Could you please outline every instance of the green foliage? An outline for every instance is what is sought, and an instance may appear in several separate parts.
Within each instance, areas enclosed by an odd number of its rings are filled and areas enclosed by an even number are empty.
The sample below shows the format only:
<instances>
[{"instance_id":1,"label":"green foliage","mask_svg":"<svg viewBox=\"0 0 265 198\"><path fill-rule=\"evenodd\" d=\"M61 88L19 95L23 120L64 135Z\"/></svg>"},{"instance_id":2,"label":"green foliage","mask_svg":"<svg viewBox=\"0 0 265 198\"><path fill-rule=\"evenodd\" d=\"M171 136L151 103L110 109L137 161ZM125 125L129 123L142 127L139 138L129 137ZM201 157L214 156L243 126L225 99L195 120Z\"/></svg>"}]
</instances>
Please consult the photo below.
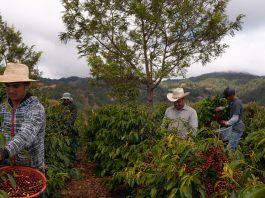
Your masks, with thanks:
<instances>
[{"instance_id":1,"label":"green foliage","mask_svg":"<svg viewBox=\"0 0 265 198\"><path fill-rule=\"evenodd\" d=\"M30 73L30 77L31 77L35 78L40 76L40 72L38 70L35 66L39 60L40 56L41 56L41 52L35 52L34 50L34 46L30 46L30 47L23 43L22 37L20 32L19 31L15 31L14 27L9 27L6 22L4 22L1 15L0 16L0 39L1 37L0 44L0 65L1 67L5 66L8 62L19 62L28 65L31 72Z\"/></svg>"},{"instance_id":2,"label":"green foliage","mask_svg":"<svg viewBox=\"0 0 265 198\"><path fill-rule=\"evenodd\" d=\"M139 94L139 91L140 83L137 78L136 80L134 77L131 70L122 66L123 63L118 64L114 57L111 58L115 59L113 61L110 57L111 61L107 64L102 63L99 57L93 56L91 56L89 60L90 64L96 65L94 66L91 72L99 79L103 79L105 83L109 85L110 89L109 94L113 99L117 100L122 103L130 102L135 100ZM95 81L98 82L102 82L100 81Z\"/></svg>"},{"instance_id":3,"label":"green foliage","mask_svg":"<svg viewBox=\"0 0 265 198\"><path fill-rule=\"evenodd\" d=\"M66 168L61 165L61 167L54 166L50 166L46 174L46 175L48 179L46 193L46 195L55 197L59 195L59 191L58 190L63 188L65 186L65 182L70 178L70 173L69 175L70 170L64 169Z\"/></svg>"},{"instance_id":4,"label":"green foliage","mask_svg":"<svg viewBox=\"0 0 265 198\"><path fill-rule=\"evenodd\" d=\"M264 118L265 110L264 106L263 106L256 102L251 102L253 103L248 103L244 109L244 121L247 127L246 130L246 135L257 131L265 128L265 122Z\"/></svg>"},{"instance_id":5,"label":"green foliage","mask_svg":"<svg viewBox=\"0 0 265 198\"><path fill-rule=\"evenodd\" d=\"M201 141L196 144L177 138L169 134L162 139L157 141L140 155L146 156L137 161L133 166L130 165L121 171L114 174L113 179L115 181L121 181L133 188L132 193L132 197L148 197L156 192L154 197L200 197L229 196L232 192L240 190L244 186L250 185L249 178L242 180L240 180L242 173L245 167L241 161L237 162L224 147L221 142L211 139L207 141ZM239 165L240 163L242 167L242 170ZM230 164L226 163L230 161Z\"/></svg>"},{"instance_id":6,"label":"green foliage","mask_svg":"<svg viewBox=\"0 0 265 198\"><path fill-rule=\"evenodd\" d=\"M17 188L17 184L13 176L13 175L2 172L0 174L0 181L2 182L9 181L13 189L16 189Z\"/></svg>"},{"instance_id":7,"label":"green foliage","mask_svg":"<svg viewBox=\"0 0 265 198\"><path fill-rule=\"evenodd\" d=\"M69 166L71 162L70 155L71 148L70 145L70 135L69 135L71 128L69 120L70 120L70 112L69 112L61 106L57 105L59 106L50 106L46 108L47 115L46 118L47 123L46 130L45 145L46 145L45 149L45 153L49 154L46 159L47 164L51 163L55 165L57 165L54 163L65 164L65 166Z\"/></svg>"},{"instance_id":8,"label":"green foliage","mask_svg":"<svg viewBox=\"0 0 265 198\"><path fill-rule=\"evenodd\" d=\"M258 185L254 185L247 188L243 190L241 194L240 193L240 197L245 198L253 198L264 197L265 195L265 185L263 184L256 184Z\"/></svg>"},{"instance_id":9,"label":"green foliage","mask_svg":"<svg viewBox=\"0 0 265 198\"><path fill-rule=\"evenodd\" d=\"M46 122L47 122L46 126L45 149L45 162L48 168L47 177L48 181L47 182L47 189L46 193L48 196L57 194L59 189L63 188L67 179L71 178L73 173L71 169L74 160L71 154L71 150L72 150L70 142L71 140L72 128L70 124L70 112L68 111L60 105L53 106L45 102L46 116Z\"/></svg>"},{"instance_id":10,"label":"green foliage","mask_svg":"<svg viewBox=\"0 0 265 198\"><path fill-rule=\"evenodd\" d=\"M214 111L216 107L223 106L227 106L227 102L225 99L215 96L217 97L209 97L203 100L198 101L198 102L193 105L197 112L199 125L199 128L203 127L207 127L209 128L212 126L216 128L214 129L217 129L218 123L218 121L223 120L228 120L229 116L228 111L226 108L225 110L220 112L216 112Z\"/></svg>"},{"instance_id":11,"label":"green foliage","mask_svg":"<svg viewBox=\"0 0 265 198\"><path fill-rule=\"evenodd\" d=\"M255 165L260 169L265 171L265 164L264 166L265 158L265 130L263 129L256 131L251 133L247 136L243 145L245 148L249 158L248 158L251 163Z\"/></svg>"},{"instance_id":12,"label":"green foliage","mask_svg":"<svg viewBox=\"0 0 265 198\"><path fill-rule=\"evenodd\" d=\"M91 159L99 161L99 164L101 175L109 174L113 174L115 171L120 170L126 166L128 162L133 162L137 157L135 152L133 151L137 150L137 145L142 141L153 136L158 135L154 132L157 125L152 122L148 116L147 110L145 106L138 106L134 105L130 107L122 105L116 105L114 106L108 105L96 110L90 117L88 124L89 128L87 134L87 136L90 142L88 144L88 155Z\"/></svg>"},{"instance_id":13,"label":"green foliage","mask_svg":"<svg viewBox=\"0 0 265 198\"><path fill-rule=\"evenodd\" d=\"M8 197L7 193L0 189L0 198L9 198L9 195Z\"/></svg>"},{"instance_id":14,"label":"green foliage","mask_svg":"<svg viewBox=\"0 0 265 198\"><path fill-rule=\"evenodd\" d=\"M92 75L107 82L112 82L113 90L119 87L118 91L124 91L128 90L128 86L119 86L133 83L137 89L139 83L146 87L147 99L150 108L153 104L153 92L163 79L167 77L183 75L185 69L195 62L207 63L213 58L222 54L227 45L220 41L227 35L234 35L234 32L241 29L241 20L244 15L239 15L234 22L229 21L228 17L225 13L225 9L228 1L224 0L219 1L213 0L206 1L202 0L194 1L167 1L163 0L157 1L137 1L133 0L127 1L103 1L99 0L93 1L67 0L63 0L64 11L63 20L68 30L60 35L60 39L66 42L72 39L76 41L78 51L81 56L86 56L91 68Z\"/></svg>"},{"instance_id":15,"label":"green foliage","mask_svg":"<svg viewBox=\"0 0 265 198\"><path fill-rule=\"evenodd\" d=\"M264 179L265 172L254 159L252 164L247 157L248 153L241 153L241 149L234 152L225 147L224 143L216 138L200 138L203 136L197 136L193 139L184 140L164 130L159 129L166 106L161 105L153 116L148 117L147 109L142 106L112 106L108 105L98 109L91 116L89 120L88 139L88 144L89 156L98 163L100 174L110 176L108 186L113 189L121 189L129 197L238 197L242 194L248 194L249 190L252 186L261 184ZM223 104L220 98L215 100L205 100L213 106ZM260 138L260 149L264 148L263 142ZM252 140L253 148L257 145L257 141ZM259 192L259 188L251 190Z\"/></svg>"},{"instance_id":16,"label":"green foliage","mask_svg":"<svg viewBox=\"0 0 265 198\"><path fill-rule=\"evenodd\" d=\"M240 143L244 152L246 153L246 158L249 162L251 164L261 170L265 171L265 165L264 167L265 160L264 156L265 152L264 147L265 149L265 133L264 129L265 125L264 119L265 111L265 107L257 103L249 103L245 108L244 117L244 121L246 125L246 132L243 137L245 140ZM260 173L263 179L263 181L265 181L265 177L264 173Z\"/></svg>"}]
</instances>

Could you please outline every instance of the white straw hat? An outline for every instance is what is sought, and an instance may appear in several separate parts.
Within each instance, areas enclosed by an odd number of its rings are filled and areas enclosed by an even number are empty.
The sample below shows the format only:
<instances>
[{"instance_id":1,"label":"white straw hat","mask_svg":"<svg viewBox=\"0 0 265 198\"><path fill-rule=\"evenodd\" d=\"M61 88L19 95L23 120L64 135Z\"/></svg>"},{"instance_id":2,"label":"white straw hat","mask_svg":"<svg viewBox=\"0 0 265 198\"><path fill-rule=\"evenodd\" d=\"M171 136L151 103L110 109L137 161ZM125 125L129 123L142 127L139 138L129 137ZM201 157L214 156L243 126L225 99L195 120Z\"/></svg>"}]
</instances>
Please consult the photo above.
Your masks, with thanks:
<instances>
[{"instance_id":1,"label":"white straw hat","mask_svg":"<svg viewBox=\"0 0 265 198\"><path fill-rule=\"evenodd\" d=\"M173 93L168 93L167 96L168 100L172 102L175 102L180 99L190 94L190 92L188 92L184 93L184 89L182 88L176 88L171 92Z\"/></svg>"},{"instance_id":2,"label":"white straw hat","mask_svg":"<svg viewBox=\"0 0 265 198\"><path fill-rule=\"evenodd\" d=\"M0 75L0 82L6 83L19 82L28 82L35 81L37 80L29 79L29 70L28 66L27 66L23 64L17 63L8 63L5 68L3 75Z\"/></svg>"}]
</instances>

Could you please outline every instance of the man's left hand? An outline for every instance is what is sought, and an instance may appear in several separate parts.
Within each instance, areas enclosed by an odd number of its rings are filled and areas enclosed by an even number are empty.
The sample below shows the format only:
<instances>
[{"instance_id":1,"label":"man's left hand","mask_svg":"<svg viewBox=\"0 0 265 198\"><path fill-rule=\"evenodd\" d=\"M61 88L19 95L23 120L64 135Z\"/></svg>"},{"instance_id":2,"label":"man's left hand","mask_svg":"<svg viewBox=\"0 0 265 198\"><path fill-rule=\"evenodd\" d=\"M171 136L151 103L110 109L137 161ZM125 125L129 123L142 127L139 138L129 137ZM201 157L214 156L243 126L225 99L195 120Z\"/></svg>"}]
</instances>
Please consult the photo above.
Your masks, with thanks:
<instances>
[{"instance_id":1,"label":"man's left hand","mask_svg":"<svg viewBox=\"0 0 265 198\"><path fill-rule=\"evenodd\" d=\"M222 126L226 126L227 125L226 122L228 121L222 120L221 119L220 123Z\"/></svg>"}]
</instances>

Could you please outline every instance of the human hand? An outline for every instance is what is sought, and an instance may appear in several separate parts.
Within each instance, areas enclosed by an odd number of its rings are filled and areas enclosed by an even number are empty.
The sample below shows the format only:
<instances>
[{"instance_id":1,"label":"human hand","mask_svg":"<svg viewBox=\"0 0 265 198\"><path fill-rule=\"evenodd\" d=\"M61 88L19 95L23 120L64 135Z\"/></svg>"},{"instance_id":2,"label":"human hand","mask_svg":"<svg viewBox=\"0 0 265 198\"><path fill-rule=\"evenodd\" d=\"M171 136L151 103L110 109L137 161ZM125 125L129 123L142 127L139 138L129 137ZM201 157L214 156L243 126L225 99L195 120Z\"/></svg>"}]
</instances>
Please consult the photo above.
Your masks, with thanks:
<instances>
[{"instance_id":1,"label":"human hand","mask_svg":"<svg viewBox=\"0 0 265 198\"><path fill-rule=\"evenodd\" d=\"M217 112L219 112L223 110L223 108L221 107L216 107L214 111Z\"/></svg>"},{"instance_id":2,"label":"human hand","mask_svg":"<svg viewBox=\"0 0 265 198\"><path fill-rule=\"evenodd\" d=\"M226 122L228 122L224 120L220 120L219 122L222 126L226 126L227 125Z\"/></svg>"},{"instance_id":3,"label":"human hand","mask_svg":"<svg viewBox=\"0 0 265 198\"><path fill-rule=\"evenodd\" d=\"M6 153L4 149L0 148L0 162L4 161L6 158Z\"/></svg>"},{"instance_id":4,"label":"human hand","mask_svg":"<svg viewBox=\"0 0 265 198\"><path fill-rule=\"evenodd\" d=\"M4 161L4 155L5 157L4 151L1 147L0 149L0 163L3 159Z\"/></svg>"}]
</instances>

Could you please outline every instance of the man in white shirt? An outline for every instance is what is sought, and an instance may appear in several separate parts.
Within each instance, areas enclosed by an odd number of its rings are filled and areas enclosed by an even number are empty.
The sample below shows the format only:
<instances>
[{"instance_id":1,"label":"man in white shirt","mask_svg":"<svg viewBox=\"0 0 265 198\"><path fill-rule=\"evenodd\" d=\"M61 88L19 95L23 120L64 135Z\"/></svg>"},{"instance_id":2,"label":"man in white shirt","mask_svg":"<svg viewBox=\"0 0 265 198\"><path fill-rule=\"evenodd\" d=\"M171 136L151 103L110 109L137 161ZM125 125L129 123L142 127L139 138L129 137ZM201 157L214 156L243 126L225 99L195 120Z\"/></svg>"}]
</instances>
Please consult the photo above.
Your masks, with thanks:
<instances>
[{"instance_id":1,"label":"man in white shirt","mask_svg":"<svg viewBox=\"0 0 265 198\"><path fill-rule=\"evenodd\" d=\"M174 105L169 107L166 111L164 115L162 126L162 127L174 132L176 135L181 137L185 139L189 133L194 136L197 130L198 126L198 120L196 111L191 107L185 104L185 96L189 95L191 93L187 92L185 93L183 88L175 88L172 93L167 93L167 97L169 101L173 102Z\"/></svg>"}]
</instances>

